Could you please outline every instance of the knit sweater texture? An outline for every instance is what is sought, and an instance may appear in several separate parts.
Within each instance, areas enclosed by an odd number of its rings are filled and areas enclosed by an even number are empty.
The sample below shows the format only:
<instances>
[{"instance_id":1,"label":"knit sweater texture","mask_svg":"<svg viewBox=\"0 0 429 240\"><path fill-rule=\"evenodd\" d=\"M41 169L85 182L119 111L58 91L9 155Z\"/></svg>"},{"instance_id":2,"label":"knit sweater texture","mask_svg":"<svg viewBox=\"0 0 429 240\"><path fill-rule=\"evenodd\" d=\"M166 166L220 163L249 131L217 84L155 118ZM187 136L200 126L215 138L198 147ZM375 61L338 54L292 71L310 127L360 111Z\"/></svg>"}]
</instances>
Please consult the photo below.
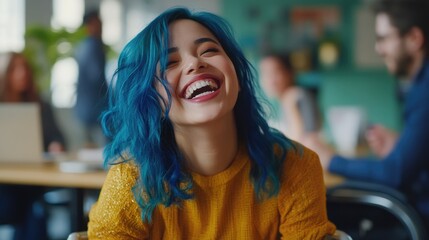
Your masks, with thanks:
<instances>
[{"instance_id":1,"label":"knit sweater texture","mask_svg":"<svg viewBox=\"0 0 429 240\"><path fill-rule=\"evenodd\" d=\"M279 195L261 201L256 197L252 183L249 176L251 164L247 150L241 148L231 165L225 170L213 176L204 176L192 172L194 198L190 200L184 200L180 206L175 205L168 207L160 205L153 211L151 223L145 223L141 218L141 211L134 197L132 189L138 176L138 170L133 164L127 163L115 165L110 169L97 203L93 205L89 215L88 233L90 239L125 239L196 239L200 240L209 239L223 239L227 240L248 239L286 239L290 240L321 239L335 232L335 226L327 219L325 191L322 170L317 155L310 150L302 147L303 151L289 150L281 174L281 183Z\"/></svg>"}]
</instances>

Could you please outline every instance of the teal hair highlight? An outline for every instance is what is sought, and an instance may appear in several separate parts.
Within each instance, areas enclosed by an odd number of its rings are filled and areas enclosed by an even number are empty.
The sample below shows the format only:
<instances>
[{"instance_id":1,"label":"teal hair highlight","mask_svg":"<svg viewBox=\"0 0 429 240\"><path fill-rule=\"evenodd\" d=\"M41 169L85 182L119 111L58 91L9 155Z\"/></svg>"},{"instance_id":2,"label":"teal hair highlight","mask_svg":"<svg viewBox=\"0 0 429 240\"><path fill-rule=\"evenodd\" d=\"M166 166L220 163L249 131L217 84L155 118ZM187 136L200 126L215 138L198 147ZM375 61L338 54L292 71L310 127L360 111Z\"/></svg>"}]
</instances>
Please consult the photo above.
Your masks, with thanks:
<instances>
[{"instance_id":1,"label":"teal hair highlight","mask_svg":"<svg viewBox=\"0 0 429 240\"><path fill-rule=\"evenodd\" d=\"M162 204L167 206L192 198L192 177L182 168L184 159L178 148L174 135L174 130L168 115L171 103L171 95L168 89L168 84L164 77L164 72L167 61L168 37L168 25L175 20L184 19L193 20L203 25L213 33L218 40L233 63L237 74L240 87L240 91L234 111L239 139L245 144L252 163L250 178L253 183L256 194L260 198L275 196L279 192L280 184L280 170L288 150L294 147L292 142L279 132L269 127L265 119L265 115L260 100L256 98L254 69L244 56L233 36L229 24L219 16L205 12L193 13L184 8L175 8L166 11L156 18L125 46L119 57L118 66L116 73L116 85L109 88L109 108L102 116L102 125L106 135L113 140L105 148L105 164L115 164L132 160L139 170L139 177L134 187L134 195L142 210L142 220L150 222L153 211L157 205ZM156 80L163 85L168 94L168 100L164 101L155 88ZM160 68L161 77L157 77L157 66L159 62ZM278 151L274 152L275 147Z\"/></svg>"}]
</instances>

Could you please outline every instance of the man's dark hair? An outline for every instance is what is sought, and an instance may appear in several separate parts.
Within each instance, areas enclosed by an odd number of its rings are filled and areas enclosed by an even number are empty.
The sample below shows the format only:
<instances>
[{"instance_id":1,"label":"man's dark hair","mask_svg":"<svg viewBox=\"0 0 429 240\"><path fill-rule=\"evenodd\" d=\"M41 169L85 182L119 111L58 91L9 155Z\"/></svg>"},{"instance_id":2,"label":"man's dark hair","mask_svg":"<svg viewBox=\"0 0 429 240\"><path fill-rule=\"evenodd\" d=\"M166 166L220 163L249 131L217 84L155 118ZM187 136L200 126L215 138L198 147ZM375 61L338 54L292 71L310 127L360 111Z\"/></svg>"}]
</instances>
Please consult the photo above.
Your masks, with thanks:
<instances>
[{"instance_id":1,"label":"man's dark hair","mask_svg":"<svg viewBox=\"0 0 429 240\"><path fill-rule=\"evenodd\" d=\"M84 14L82 24L85 25L93 19L95 18L99 18L99 13L98 9L92 9L88 11Z\"/></svg>"},{"instance_id":2,"label":"man's dark hair","mask_svg":"<svg viewBox=\"0 0 429 240\"><path fill-rule=\"evenodd\" d=\"M427 53L429 49L428 47L429 35L429 0L379 0L375 2L373 7L375 14L383 13L387 14L389 18L392 25L398 29L400 35L404 35L410 31L414 27L419 28L422 32L424 36L424 46Z\"/></svg>"}]
</instances>

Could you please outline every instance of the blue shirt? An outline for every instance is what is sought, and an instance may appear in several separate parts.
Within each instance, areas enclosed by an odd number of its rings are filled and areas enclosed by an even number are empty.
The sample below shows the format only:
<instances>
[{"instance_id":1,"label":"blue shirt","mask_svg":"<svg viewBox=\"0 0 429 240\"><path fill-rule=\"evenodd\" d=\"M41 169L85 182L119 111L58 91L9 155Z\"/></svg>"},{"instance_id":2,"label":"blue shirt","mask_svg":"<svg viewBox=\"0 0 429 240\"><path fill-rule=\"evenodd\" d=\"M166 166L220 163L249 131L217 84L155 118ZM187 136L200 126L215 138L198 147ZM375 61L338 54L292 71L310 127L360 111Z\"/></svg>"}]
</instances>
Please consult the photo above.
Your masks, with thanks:
<instances>
[{"instance_id":1,"label":"blue shirt","mask_svg":"<svg viewBox=\"0 0 429 240\"><path fill-rule=\"evenodd\" d=\"M100 38L88 37L79 44L76 50L75 58L77 62L79 72L77 86L77 95L75 109L78 118L86 125L90 126L98 123L98 120L101 113L107 106L107 87L105 73L105 65L106 61L105 57L104 46Z\"/></svg>"},{"instance_id":2,"label":"blue shirt","mask_svg":"<svg viewBox=\"0 0 429 240\"><path fill-rule=\"evenodd\" d=\"M383 159L373 159L367 158L349 159L339 156L334 156L329 166L329 171L334 173L339 174L351 179L383 184L396 188L407 194L416 204L416 206L423 215L429 217L429 60L426 60L421 69L412 81L412 85L409 91L405 97L404 114L404 127L394 148L391 153Z\"/></svg>"}]
</instances>

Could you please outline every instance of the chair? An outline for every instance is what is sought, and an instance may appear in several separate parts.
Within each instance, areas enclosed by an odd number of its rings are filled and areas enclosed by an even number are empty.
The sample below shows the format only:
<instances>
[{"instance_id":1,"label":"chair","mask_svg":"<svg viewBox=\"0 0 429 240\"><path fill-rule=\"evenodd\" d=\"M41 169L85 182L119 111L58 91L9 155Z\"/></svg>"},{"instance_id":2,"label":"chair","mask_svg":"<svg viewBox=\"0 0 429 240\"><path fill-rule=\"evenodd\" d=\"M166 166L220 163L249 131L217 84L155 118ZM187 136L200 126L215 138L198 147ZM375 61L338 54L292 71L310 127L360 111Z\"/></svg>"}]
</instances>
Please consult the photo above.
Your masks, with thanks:
<instances>
[{"instance_id":1,"label":"chair","mask_svg":"<svg viewBox=\"0 0 429 240\"><path fill-rule=\"evenodd\" d=\"M327 236L323 239L326 240L352 240L351 236L350 236L346 233L345 232L340 230L335 230L337 231L333 234L335 235L329 236Z\"/></svg>"},{"instance_id":2,"label":"chair","mask_svg":"<svg viewBox=\"0 0 429 240\"><path fill-rule=\"evenodd\" d=\"M363 182L350 181L327 190L327 204L329 217L340 229L344 229L356 239L377 239L377 236L386 238L387 234L395 239L408 239L415 240L428 239L422 218L408 201L405 195L394 189L383 185Z\"/></svg>"},{"instance_id":3,"label":"chair","mask_svg":"<svg viewBox=\"0 0 429 240\"><path fill-rule=\"evenodd\" d=\"M72 233L68 236L67 240L88 240L88 236L86 231L82 232L76 232Z\"/></svg>"}]
</instances>

